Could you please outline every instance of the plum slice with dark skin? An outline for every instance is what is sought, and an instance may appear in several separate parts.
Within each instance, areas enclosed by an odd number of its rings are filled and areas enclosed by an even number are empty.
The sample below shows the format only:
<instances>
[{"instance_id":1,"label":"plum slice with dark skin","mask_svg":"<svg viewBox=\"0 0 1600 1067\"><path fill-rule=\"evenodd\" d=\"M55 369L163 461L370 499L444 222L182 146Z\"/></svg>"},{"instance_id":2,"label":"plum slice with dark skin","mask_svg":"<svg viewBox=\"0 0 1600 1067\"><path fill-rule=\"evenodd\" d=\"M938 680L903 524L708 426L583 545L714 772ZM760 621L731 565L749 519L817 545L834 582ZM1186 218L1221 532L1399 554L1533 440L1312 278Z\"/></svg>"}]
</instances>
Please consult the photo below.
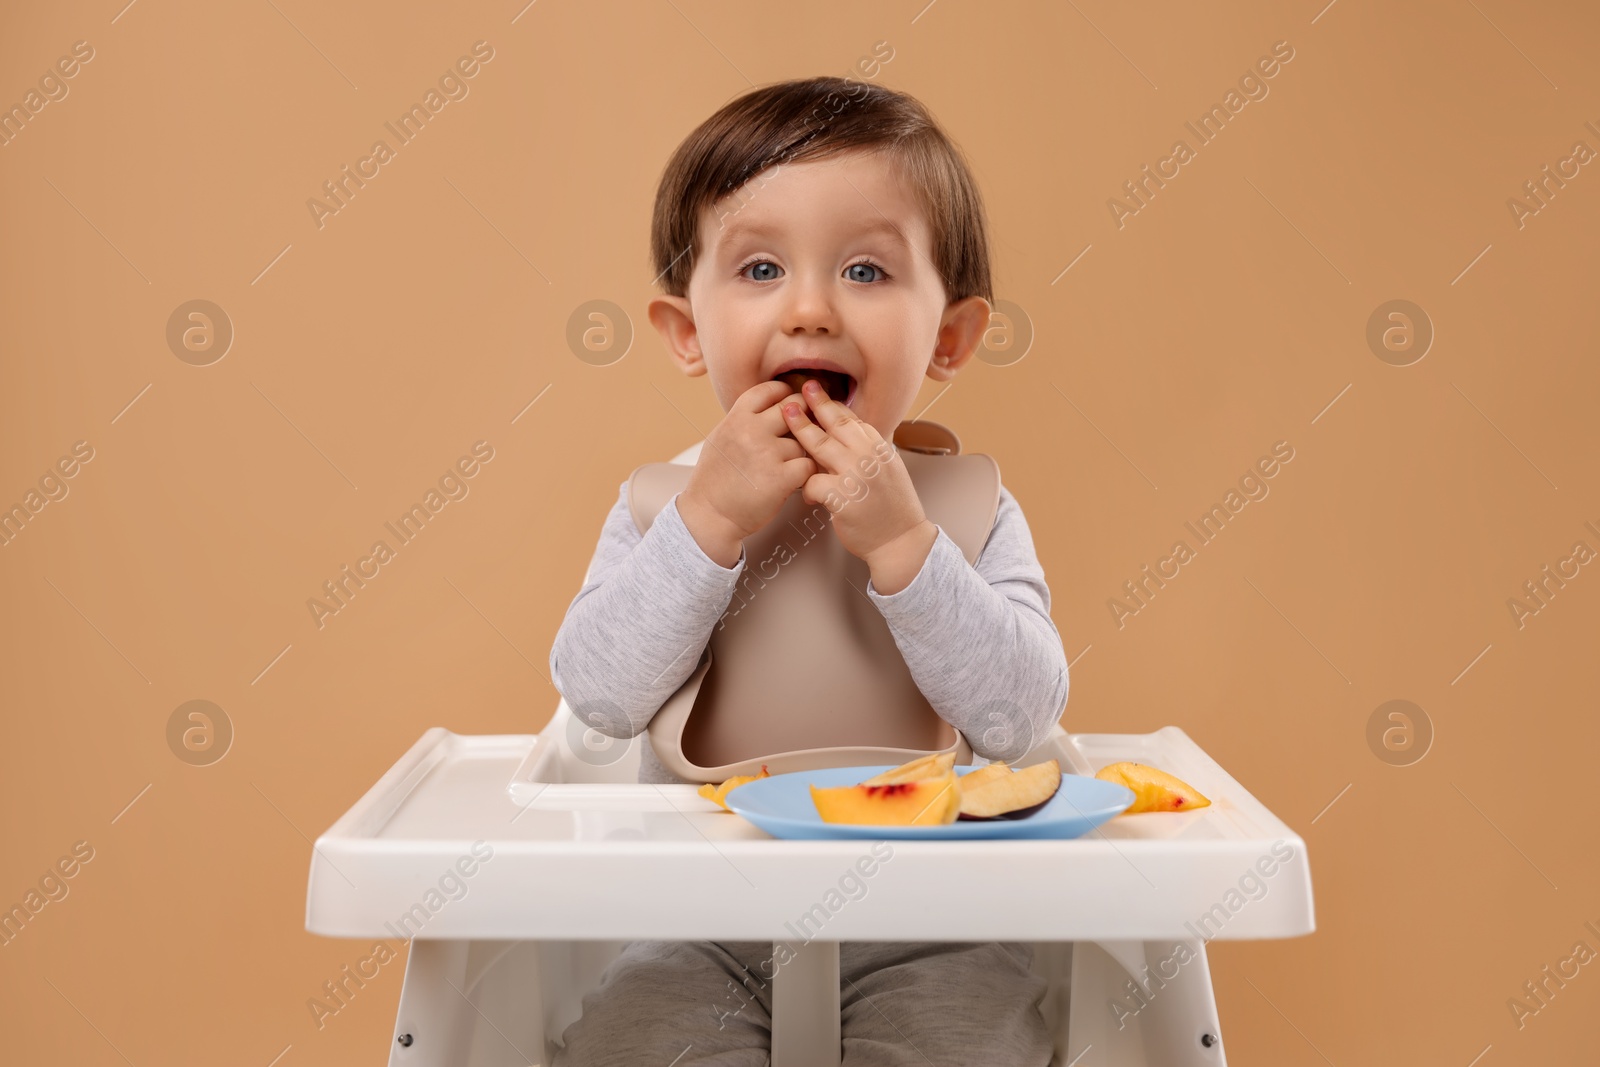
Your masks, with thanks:
<instances>
[{"instance_id":1,"label":"plum slice with dark skin","mask_svg":"<svg viewBox=\"0 0 1600 1067\"><path fill-rule=\"evenodd\" d=\"M994 816L976 816L963 813L958 814L958 821L992 821L1024 819L1034 814L1043 808L1051 798L1030 806Z\"/></svg>"},{"instance_id":2,"label":"plum slice with dark skin","mask_svg":"<svg viewBox=\"0 0 1600 1067\"><path fill-rule=\"evenodd\" d=\"M971 792L963 795L962 811L958 812L958 820L973 821L1015 820L1028 818L1042 809L1059 792L1061 781L1057 760L1050 760L1045 763L983 779L975 784ZM1006 810L994 812L995 807L1006 802L1016 805ZM1026 803L1030 796L1038 798L1034 803ZM993 815L978 814L985 810L993 811Z\"/></svg>"}]
</instances>

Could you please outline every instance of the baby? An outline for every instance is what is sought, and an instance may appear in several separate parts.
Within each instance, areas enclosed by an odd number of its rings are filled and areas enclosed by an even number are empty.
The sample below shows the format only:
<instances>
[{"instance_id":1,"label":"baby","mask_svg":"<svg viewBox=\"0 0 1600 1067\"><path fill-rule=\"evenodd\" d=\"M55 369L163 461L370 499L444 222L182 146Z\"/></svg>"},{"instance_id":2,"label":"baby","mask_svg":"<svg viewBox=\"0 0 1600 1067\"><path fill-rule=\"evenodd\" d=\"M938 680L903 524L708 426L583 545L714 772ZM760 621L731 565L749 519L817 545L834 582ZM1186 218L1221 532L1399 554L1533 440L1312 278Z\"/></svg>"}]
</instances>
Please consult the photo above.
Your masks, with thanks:
<instances>
[{"instance_id":1,"label":"baby","mask_svg":"<svg viewBox=\"0 0 1600 1067\"><path fill-rule=\"evenodd\" d=\"M753 90L725 105L679 145L660 182L653 221L652 256L666 294L650 300L649 315L680 371L707 375L726 416L706 435L688 479L641 533L630 512L627 481L605 521L587 582L569 606L550 655L551 677L578 719L611 737L640 737L642 782L686 782L662 763L644 732L657 711L688 679L732 598L747 563L745 541L769 526L798 492L806 503L826 504L830 534L871 573L862 593L883 617L922 697L983 758L1017 760L1058 722L1068 694L1067 665L1043 573L1019 504L1002 485L992 527L974 564L927 512L893 442L924 377L947 383L976 354L989 321L992 294L985 218L976 184L957 149L916 99L879 86L823 76ZM840 945L842 1064L985 1064L1047 1067L1053 1047L1039 1005L1047 988L1023 943L844 942ZM565 1033L555 1066L761 1067L769 1061L771 986L753 973L773 954L773 943L633 941L610 966ZM795 660L772 669L794 687L829 665L805 662L805 640L795 640Z\"/></svg>"}]
</instances>

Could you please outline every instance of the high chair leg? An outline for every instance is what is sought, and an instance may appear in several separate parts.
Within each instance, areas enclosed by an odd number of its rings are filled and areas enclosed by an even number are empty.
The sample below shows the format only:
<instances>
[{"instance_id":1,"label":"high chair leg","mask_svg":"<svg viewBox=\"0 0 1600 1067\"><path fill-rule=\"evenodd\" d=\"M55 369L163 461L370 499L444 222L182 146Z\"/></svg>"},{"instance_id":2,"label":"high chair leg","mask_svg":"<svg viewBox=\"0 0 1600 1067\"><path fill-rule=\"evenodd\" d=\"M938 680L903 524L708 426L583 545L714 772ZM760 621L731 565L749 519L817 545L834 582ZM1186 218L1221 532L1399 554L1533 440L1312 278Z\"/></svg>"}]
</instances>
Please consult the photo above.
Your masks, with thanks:
<instances>
[{"instance_id":1,"label":"high chair leg","mask_svg":"<svg viewBox=\"0 0 1600 1067\"><path fill-rule=\"evenodd\" d=\"M432 940L412 940L389 1061L390 1067L523 1067L544 1062L546 1050L542 1012L538 945L530 942Z\"/></svg>"},{"instance_id":2,"label":"high chair leg","mask_svg":"<svg viewBox=\"0 0 1600 1067\"><path fill-rule=\"evenodd\" d=\"M1169 940L1146 942L1076 942L1072 955L1068 1042L1077 1067L1227 1067L1204 940Z\"/></svg>"},{"instance_id":3,"label":"high chair leg","mask_svg":"<svg viewBox=\"0 0 1600 1067\"><path fill-rule=\"evenodd\" d=\"M773 976L771 1023L771 1067L839 1067L842 1057L839 942L835 941L811 940L797 947L795 956L777 969ZM778 957L779 948L774 944L774 956Z\"/></svg>"}]
</instances>

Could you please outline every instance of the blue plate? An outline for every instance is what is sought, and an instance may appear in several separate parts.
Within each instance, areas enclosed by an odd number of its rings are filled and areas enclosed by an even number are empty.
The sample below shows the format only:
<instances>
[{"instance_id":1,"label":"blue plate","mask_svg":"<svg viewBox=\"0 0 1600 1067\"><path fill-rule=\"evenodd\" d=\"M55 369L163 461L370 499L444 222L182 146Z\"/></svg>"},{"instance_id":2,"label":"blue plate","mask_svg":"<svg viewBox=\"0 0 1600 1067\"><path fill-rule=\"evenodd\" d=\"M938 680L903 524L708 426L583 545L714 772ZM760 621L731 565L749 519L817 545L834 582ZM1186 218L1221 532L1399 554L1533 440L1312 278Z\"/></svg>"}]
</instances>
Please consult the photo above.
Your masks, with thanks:
<instances>
[{"instance_id":1,"label":"blue plate","mask_svg":"<svg viewBox=\"0 0 1600 1067\"><path fill-rule=\"evenodd\" d=\"M826 787L857 784L892 767L881 765L835 768L780 774L736 786L726 797L728 807L774 837L785 839L958 840L967 839L1066 839L1078 837L1126 810L1136 798L1126 787L1094 778L1064 773L1059 790L1045 806L1027 818L956 822L934 826L902 826L823 823L810 796L809 786ZM954 767L961 776L977 767Z\"/></svg>"}]
</instances>

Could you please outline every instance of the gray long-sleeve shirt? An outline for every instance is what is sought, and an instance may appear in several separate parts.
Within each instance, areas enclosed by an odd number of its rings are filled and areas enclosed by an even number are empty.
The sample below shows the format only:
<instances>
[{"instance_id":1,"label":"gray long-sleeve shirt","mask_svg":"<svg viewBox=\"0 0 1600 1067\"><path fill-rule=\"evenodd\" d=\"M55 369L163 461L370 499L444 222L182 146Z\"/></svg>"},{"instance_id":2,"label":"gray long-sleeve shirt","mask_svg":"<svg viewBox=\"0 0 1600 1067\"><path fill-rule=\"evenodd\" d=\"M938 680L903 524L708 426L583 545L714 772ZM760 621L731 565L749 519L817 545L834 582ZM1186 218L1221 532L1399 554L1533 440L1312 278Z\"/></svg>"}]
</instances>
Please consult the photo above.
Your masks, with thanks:
<instances>
[{"instance_id":1,"label":"gray long-sleeve shirt","mask_svg":"<svg viewBox=\"0 0 1600 1067\"><path fill-rule=\"evenodd\" d=\"M962 732L978 757L1016 760L1041 741L1062 715L1070 686L1061 637L1049 614L1050 595L1021 507L1002 484L995 523L974 567L941 527L923 568L906 588L885 597L868 582L867 597L881 611L920 691L939 715ZM674 494L642 536L628 511L626 480L602 528L587 580L569 605L550 652L551 679L578 719L609 737L641 736L640 782L673 783L685 781L660 764L644 731L654 714L693 672L715 626L728 606L747 561L743 550L731 569L709 559L682 521Z\"/></svg>"}]
</instances>

